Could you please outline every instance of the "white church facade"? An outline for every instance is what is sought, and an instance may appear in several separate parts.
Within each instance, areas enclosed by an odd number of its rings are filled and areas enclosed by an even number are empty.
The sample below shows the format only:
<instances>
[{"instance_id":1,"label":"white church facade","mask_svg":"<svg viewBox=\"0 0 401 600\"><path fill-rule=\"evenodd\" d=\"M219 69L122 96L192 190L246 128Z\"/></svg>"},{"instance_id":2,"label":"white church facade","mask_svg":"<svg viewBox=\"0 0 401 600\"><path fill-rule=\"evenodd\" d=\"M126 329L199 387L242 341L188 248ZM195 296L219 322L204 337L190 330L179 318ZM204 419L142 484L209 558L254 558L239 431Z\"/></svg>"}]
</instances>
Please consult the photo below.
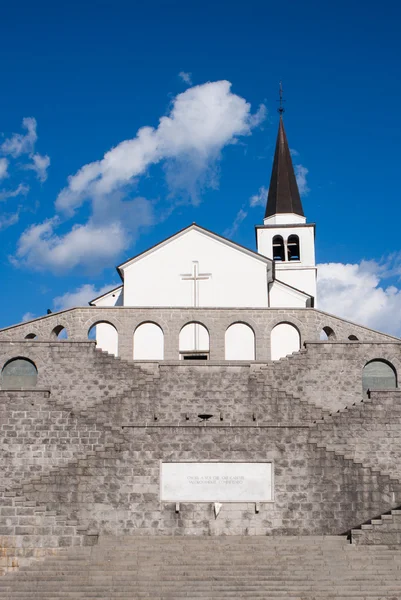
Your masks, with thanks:
<instances>
[{"instance_id":1,"label":"white church facade","mask_svg":"<svg viewBox=\"0 0 401 600\"><path fill-rule=\"evenodd\" d=\"M144 252L126 261L117 267L123 285L89 302L91 306L145 308L155 307L210 308L250 308L303 308L314 307L316 302L315 225L306 223L281 115L264 222L256 228L257 252L243 247L194 223ZM143 324L134 332L133 355L134 360L163 360L163 332L157 324L149 322ZM240 322L232 325L225 335L225 359L230 360L255 360L255 335L249 325ZM207 360L209 356L209 333L201 323L189 323L180 333L178 358L184 360ZM272 359L300 350L300 334L293 325L284 323L276 333ZM115 328L110 324L101 323L96 326L96 338L98 347L114 355L118 353Z\"/></svg>"}]
</instances>

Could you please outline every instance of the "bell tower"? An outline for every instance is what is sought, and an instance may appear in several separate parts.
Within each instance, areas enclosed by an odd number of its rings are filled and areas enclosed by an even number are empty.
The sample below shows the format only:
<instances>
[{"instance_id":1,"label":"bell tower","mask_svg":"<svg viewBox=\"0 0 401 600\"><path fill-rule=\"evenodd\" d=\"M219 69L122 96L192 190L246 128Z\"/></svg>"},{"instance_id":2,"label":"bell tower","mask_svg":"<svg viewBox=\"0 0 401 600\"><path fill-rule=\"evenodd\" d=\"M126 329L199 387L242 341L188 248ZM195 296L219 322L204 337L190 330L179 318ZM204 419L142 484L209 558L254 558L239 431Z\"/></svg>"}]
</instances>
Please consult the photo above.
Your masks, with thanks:
<instances>
[{"instance_id":1,"label":"bell tower","mask_svg":"<svg viewBox=\"0 0 401 600\"><path fill-rule=\"evenodd\" d=\"M257 251L275 262L275 279L285 283L312 296L316 307L316 275L317 271L315 263L315 225L306 223L298 187L283 122L282 92L280 84L280 118L276 145L264 220L262 226L256 226L257 246Z\"/></svg>"}]
</instances>

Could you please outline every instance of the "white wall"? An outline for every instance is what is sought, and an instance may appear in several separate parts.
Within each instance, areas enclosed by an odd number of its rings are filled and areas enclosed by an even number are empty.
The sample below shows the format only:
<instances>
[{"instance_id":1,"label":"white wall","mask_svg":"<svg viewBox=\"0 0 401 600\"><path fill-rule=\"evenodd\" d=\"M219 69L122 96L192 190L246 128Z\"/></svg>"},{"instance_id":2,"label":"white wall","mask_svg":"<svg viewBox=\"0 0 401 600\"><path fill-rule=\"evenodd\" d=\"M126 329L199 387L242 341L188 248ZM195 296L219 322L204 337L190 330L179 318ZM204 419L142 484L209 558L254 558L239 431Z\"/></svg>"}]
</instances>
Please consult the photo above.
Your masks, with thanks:
<instances>
[{"instance_id":1,"label":"white wall","mask_svg":"<svg viewBox=\"0 0 401 600\"><path fill-rule=\"evenodd\" d=\"M306 217L293 213L278 213L264 219L264 225L290 224L297 224L306 222Z\"/></svg>"},{"instance_id":2,"label":"white wall","mask_svg":"<svg viewBox=\"0 0 401 600\"><path fill-rule=\"evenodd\" d=\"M228 328L225 335L225 360L255 360L255 338L253 330L247 325L243 323L235 323Z\"/></svg>"},{"instance_id":3,"label":"white wall","mask_svg":"<svg viewBox=\"0 0 401 600\"><path fill-rule=\"evenodd\" d=\"M163 360L164 356L164 335L162 330L158 325L148 322L150 323L144 323L137 327L134 333L133 348L133 358L136 360Z\"/></svg>"},{"instance_id":4,"label":"white wall","mask_svg":"<svg viewBox=\"0 0 401 600\"><path fill-rule=\"evenodd\" d=\"M95 332L97 347L113 355L118 356L118 335L117 331L114 326L108 323L102 322L95 325Z\"/></svg>"},{"instance_id":5,"label":"white wall","mask_svg":"<svg viewBox=\"0 0 401 600\"><path fill-rule=\"evenodd\" d=\"M276 280L270 287L270 307L273 308L281 307L290 308L304 308L308 299L305 295L300 293L295 290L290 289L284 284Z\"/></svg>"},{"instance_id":6,"label":"white wall","mask_svg":"<svg viewBox=\"0 0 401 600\"><path fill-rule=\"evenodd\" d=\"M274 327L271 333L271 359L274 360L284 357L300 349L300 336L297 329L293 326L287 323L280 323Z\"/></svg>"},{"instance_id":7,"label":"white wall","mask_svg":"<svg viewBox=\"0 0 401 600\"><path fill-rule=\"evenodd\" d=\"M209 352L209 334L207 330L203 325L196 323L189 323L182 328L179 335L179 351L181 352L202 351Z\"/></svg>"},{"instance_id":8,"label":"white wall","mask_svg":"<svg viewBox=\"0 0 401 600\"><path fill-rule=\"evenodd\" d=\"M195 299L193 281L183 281L182 276L193 272L193 261L198 261L200 273L210 274L210 278L199 282L199 295L196 299L197 305L203 307L268 307L267 293L268 265L263 261L195 229L191 229L135 261L124 269L124 306L194 306Z\"/></svg>"},{"instance_id":9,"label":"white wall","mask_svg":"<svg viewBox=\"0 0 401 600\"><path fill-rule=\"evenodd\" d=\"M115 290L113 290L107 294L92 303L96 306L105 306L109 307L116 306L123 306L123 285Z\"/></svg>"},{"instance_id":10,"label":"white wall","mask_svg":"<svg viewBox=\"0 0 401 600\"><path fill-rule=\"evenodd\" d=\"M269 258L273 259L273 238L277 235L282 236L285 245L290 235L298 235L300 244L300 261L275 261L276 277L282 281L312 296L316 299L316 278L314 228L308 224L290 227L283 227L278 224L276 227L257 228L257 238L258 252Z\"/></svg>"}]
</instances>

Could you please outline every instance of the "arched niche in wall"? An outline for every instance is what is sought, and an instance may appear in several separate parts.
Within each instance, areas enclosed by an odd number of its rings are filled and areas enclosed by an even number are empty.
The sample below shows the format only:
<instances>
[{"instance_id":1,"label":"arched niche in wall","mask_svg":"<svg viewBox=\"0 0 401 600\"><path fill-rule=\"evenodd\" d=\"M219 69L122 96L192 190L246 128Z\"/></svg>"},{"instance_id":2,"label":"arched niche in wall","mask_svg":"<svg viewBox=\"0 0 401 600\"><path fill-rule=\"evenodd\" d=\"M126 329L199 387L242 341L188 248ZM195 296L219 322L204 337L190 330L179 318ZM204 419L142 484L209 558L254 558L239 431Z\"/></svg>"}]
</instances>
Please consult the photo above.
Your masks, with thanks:
<instances>
[{"instance_id":1,"label":"arched niche in wall","mask_svg":"<svg viewBox=\"0 0 401 600\"><path fill-rule=\"evenodd\" d=\"M29 359L22 357L17 357L8 361L4 366L1 373L1 383L2 389L7 389L30 388L35 387L37 383L37 377L38 373L35 364Z\"/></svg>"},{"instance_id":2,"label":"arched niche in wall","mask_svg":"<svg viewBox=\"0 0 401 600\"><path fill-rule=\"evenodd\" d=\"M332 341L336 340L336 336L335 333L331 327L327 326L326 326L324 327L323 327L320 333L320 340L323 341Z\"/></svg>"},{"instance_id":3,"label":"arched niche in wall","mask_svg":"<svg viewBox=\"0 0 401 600\"><path fill-rule=\"evenodd\" d=\"M179 336L179 357L183 360L209 360L209 333L205 326L196 322L192 322L185 325L181 330Z\"/></svg>"},{"instance_id":4,"label":"arched niche in wall","mask_svg":"<svg viewBox=\"0 0 401 600\"><path fill-rule=\"evenodd\" d=\"M160 326L152 322L146 322L138 326L134 332L133 347L133 356L134 360L164 360L164 333Z\"/></svg>"},{"instance_id":5,"label":"arched niche in wall","mask_svg":"<svg viewBox=\"0 0 401 600\"><path fill-rule=\"evenodd\" d=\"M99 321L92 325L88 332L88 339L96 339L96 347L115 356L118 356L118 333L115 327L111 323L104 321Z\"/></svg>"},{"instance_id":6,"label":"arched niche in wall","mask_svg":"<svg viewBox=\"0 0 401 600\"><path fill-rule=\"evenodd\" d=\"M271 332L271 360L277 360L292 353L300 350L300 335L298 330L294 325L284 322L276 325Z\"/></svg>"},{"instance_id":7,"label":"arched niche in wall","mask_svg":"<svg viewBox=\"0 0 401 600\"><path fill-rule=\"evenodd\" d=\"M68 336L67 331L64 326L60 325L58 325L53 329L51 333L51 337L60 340L64 340L68 339Z\"/></svg>"},{"instance_id":8,"label":"arched niche in wall","mask_svg":"<svg viewBox=\"0 0 401 600\"><path fill-rule=\"evenodd\" d=\"M255 337L253 329L248 325L244 323L234 323L227 328L225 335L225 360L255 360Z\"/></svg>"},{"instance_id":9,"label":"arched niche in wall","mask_svg":"<svg viewBox=\"0 0 401 600\"><path fill-rule=\"evenodd\" d=\"M348 336L348 340L351 341L358 341L358 337L352 334Z\"/></svg>"},{"instance_id":10,"label":"arched niche in wall","mask_svg":"<svg viewBox=\"0 0 401 600\"><path fill-rule=\"evenodd\" d=\"M37 335L33 333L30 333L25 336L25 339L30 340L36 339L37 337Z\"/></svg>"},{"instance_id":11,"label":"arched niche in wall","mask_svg":"<svg viewBox=\"0 0 401 600\"><path fill-rule=\"evenodd\" d=\"M375 359L368 362L363 369L362 376L362 383L363 393L366 394L367 390L388 390L397 388L397 374L393 365L387 361L380 359Z\"/></svg>"}]
</instances>

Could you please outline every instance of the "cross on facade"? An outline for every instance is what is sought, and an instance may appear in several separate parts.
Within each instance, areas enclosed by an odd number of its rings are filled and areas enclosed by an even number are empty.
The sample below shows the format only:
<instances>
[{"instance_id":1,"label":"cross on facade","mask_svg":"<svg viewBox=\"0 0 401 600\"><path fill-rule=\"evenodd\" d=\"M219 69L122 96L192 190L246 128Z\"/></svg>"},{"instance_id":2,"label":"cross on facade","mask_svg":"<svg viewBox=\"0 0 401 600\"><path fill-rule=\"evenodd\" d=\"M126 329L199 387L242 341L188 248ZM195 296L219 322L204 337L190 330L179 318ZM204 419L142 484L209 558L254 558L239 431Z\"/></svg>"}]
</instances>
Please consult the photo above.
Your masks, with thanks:
<instances>
[{"instance_id":1,"label":"cross on facade","mask_svg":"<svg viewBox=\"0 0 401 600\"><path fill-rule=\"evenodd\" d=\"M192 274L185 274L181 275L181 279L185 281L193 281L193 297L194 307L199 307L199 282L203 280L207 280L211 278L211 273L199 273L199 265L198 261L193 261L193 270Z\"/></svg>"}]
</instances>

